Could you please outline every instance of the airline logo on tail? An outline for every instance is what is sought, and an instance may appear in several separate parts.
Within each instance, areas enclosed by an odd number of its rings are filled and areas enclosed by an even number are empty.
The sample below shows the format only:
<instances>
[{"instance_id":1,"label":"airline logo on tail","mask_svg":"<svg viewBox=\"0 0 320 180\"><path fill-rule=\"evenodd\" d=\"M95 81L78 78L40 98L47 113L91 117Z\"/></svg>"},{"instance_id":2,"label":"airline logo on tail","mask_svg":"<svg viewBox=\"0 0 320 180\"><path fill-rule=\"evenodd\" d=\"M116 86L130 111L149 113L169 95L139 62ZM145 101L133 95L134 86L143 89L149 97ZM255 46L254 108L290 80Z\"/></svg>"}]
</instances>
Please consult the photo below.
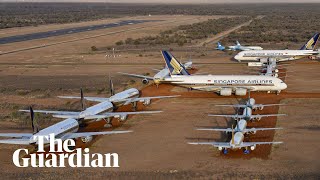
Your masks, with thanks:
<instances>
[{"instance_id":1,"label":"airline logo on tail","mask_svg":"<svg viewBox=\"0 0 320 180\"><path fill-rule=\"evenodd\" d=\"M177 60L170 52L166 51L162 51L162 54L164 59L166 63L166 65L169 70L170 74L186 75L190 75L189 74L186 70Z\"/></svg>"},{"instance_id":2,"label":"airline logo on tail","mask_svg":"<svg viewBox=\"0 0 320 180\"><path fill-rule=\"evenodd\" d=\"M306 44L302 46L300 50L314 50L316 44L319 38L319 33L316 33Z\"/></svg>"}]
</instances>

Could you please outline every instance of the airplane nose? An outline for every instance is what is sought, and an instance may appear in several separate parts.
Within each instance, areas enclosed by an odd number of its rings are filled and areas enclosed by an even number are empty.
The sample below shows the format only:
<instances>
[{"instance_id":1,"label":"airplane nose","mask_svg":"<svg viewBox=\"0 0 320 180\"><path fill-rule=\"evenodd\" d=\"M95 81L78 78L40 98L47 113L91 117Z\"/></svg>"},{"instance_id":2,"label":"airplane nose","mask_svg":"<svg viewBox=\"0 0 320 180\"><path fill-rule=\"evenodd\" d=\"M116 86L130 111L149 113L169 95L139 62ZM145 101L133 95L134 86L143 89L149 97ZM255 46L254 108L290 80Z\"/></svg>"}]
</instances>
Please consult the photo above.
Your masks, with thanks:
<instances>
[{"instance_id":1,"label":"airplane nose","mask_svg":"<svg viewBox=\"0 0 320 180\"><path fill-rule=\"evenodd\" d=\"M281 86L282 91L283 90L287 88L287 84L286 83L282 83Z\"/></svg>"}]
</instances>

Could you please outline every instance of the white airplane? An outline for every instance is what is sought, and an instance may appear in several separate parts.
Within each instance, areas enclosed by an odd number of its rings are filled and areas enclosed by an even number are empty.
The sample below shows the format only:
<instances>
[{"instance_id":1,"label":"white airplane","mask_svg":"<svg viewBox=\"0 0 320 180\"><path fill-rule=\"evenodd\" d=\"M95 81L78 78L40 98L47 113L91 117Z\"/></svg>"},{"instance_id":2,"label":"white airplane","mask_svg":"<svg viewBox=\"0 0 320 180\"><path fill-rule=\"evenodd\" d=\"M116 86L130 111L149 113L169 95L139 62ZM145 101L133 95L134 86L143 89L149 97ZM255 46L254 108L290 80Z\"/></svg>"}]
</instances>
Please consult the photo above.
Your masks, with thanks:
<instances>
[{"instance_id":1,"label":"white airplane","mask_svg":"<svg viewBox=\"0 0 320 180\"><path fill-rule=\"evenodd\" d=\"M9 137L12 139L2 139L1 138L0 143L5 144L33 145L36 146L38 142L33 138L36 136L48 136L53 133L56 139L66 140L67 139L74 139L81 138L82 142L86 143L90 142L93 138L93 136L100 135L108 135L113 134L128 133L133 131L119 131L97 132L77 132L79 128L79 123L76 119L70 118L64 120L60 122L39 131L39 127L34 122L34 113L31 107L30 108L30 109L32 124L33 133L0 133L0 137ZM44 143L47 144L50 142L44 138Z\"/></svg>"},{"instance_id":2,"label":"white airplane","mask_svg":"<svg viewBox=\"0 0 320 180\"><path fill-rule=\"evenodd\" d=\"M138 78L142 78L142 83L144 84L148 84L150 80L151 81L154 81L156 79L162 79L170 76L170 72L168 68L166 67L160 70L156 69L153 70L159 71L153 76L154 77L141 75L136 74L132 74L128 73L119 72L117 73L125 75ZM182 66L186 69L193 69L193 63L192 61L188 61L188 62L183 64Z\"/></svg>"},{"instance_id":3,"label":"white airplane","mask_svg":"<svg viewBox=\"0 0 320 180\"><path fill-rule=\"evenodd\" d=\"M166 65L169 71L169 76L167 73L163 73L164 70L159 72L156 76L152 77L146 76L140 76L140 78L148 78L154 81L154 84L167 83L184 87L197 90L218 92L221 96L230 96L233 92L237 95L246 95L248 90L255 91L263 91L280 93L280 92L288 87L281 79L275 77L254 75L190 75L186 69L179 63L180 62L167 51L162 51L162 54L166 63ZM135 77L139 77L139 75L134 75ZM126 74L130 76L133 74Z\"/></svg>"},{"instance_id":4,"label":"white airplane","mask_svg":"<svg viewBox=\"0 0 320 180\"><path fill-rule=\"evenodd\" d=\"M112 102L108 101L103 101L95 105L88 108L84 108L83 94L81 89L81 97L82 111L78 112L72 111L62 111L40 110L35 110L33 111L37 113L52 114L53 117L60 118L69 118L76 119L81 123L88 123L94 121L106 120L106 124L105 127L110 127L111 118L117 118L123 121L127 119L128 115L137 114L142 114L159 113L163 111L150 111L128 112L111 112L114 110L114 106ZM29 110L18 110L24 112L29 112Z\"/></svg>"},{"instance_id":5,"label":"white airplane","mask_svg":"<svg viewBox=\"0 0 320 180\"><path fill-rule=\"evenodd\" d=\"M258 115L260 114L254 115L252 113L252 109L249 107L245 107L243 111L243 113L242 115L237 114L231 115L224 115L210 114L207 116L218 117L228 117L232 118L236 120L239 120L244 119L248 121L248 120L253 121L253 120L260 121L262 117L269 117L282 116L286 116L286 114L268 114Z\"/></svg>"},{"instance_id":6,"label":"white airplane","mask_svg":"<svg viewBox=\"0 0 320 180\"><path fill-rule=\"evenodd\" d=\"M259 46L243 46L238 42L240 41L236 41L236 45L232 46L228 46L229 51L230 50L237 51L254 50L263 50L263 48Z\"/></svg>"},{"instance_id":7,"label":"white airplane","mask_svg":"<svg viewBox=\"0 0 320 180\"><path fill-rule=\"evenodd\" d=\"M283 129L281 128L247 128L247 121L243 119L239 119L241 120L237 121L237 124L235 128L235 132L240 132L244 134L250 133L251 134L256 134L257 131L274 130ZM232 129L230 128L223 129L219 128L198 128L195 130L210 131L217 131L229 133L232 132Z\"/></svg>"},{"instance_id":8,"label":"white airplane","mask_svg":"<svg viewBox=\"0 0 320 180\"><path fill-rule=\"evenodd\" d=\"M284 104L256 104L256 102L254 98L250 98L250 90L248 94L248 99L245 104L241 104L227 105L214 105L217 106L227 107L242 108L247 108L247 107L252 109L253 110L263 110L264 107L277 106L286 105Z\"/></svg>"},{"instance_id":9,"label":"white airplane","mask_svg":"<svg viewBox=\"0 0 320 180\"><path fill-rule=\"evenodd\" d=\"M316 33L311 39L307 41L307 43L302 46L299 50L246 50L238 53L234 58L240 62L243 61L255 61L266 62L268 58L274 58L278 60L276 61L286 61L299 59L311 56L315 56L320 54L320 51L315 51L315 47L319 38L319 33Z\"/></svg>"},{"instance_id":10,"label":"white airplane","mask_svg":"<svg viewBox=\"0 0 320 180\"><path fill-rule=\"evenodd\" d=\"M256 145L273 144L280 144L284 142L243 142L244 138L244 134L241 132L236 132L235 134L232 126L232 137L230 141L231 142L190 142L187 144L200 145L211 145L218 148L221 152L222 150L224 154L227 154L229 149L235 150L244 148L244 154L247 154L251 152L248 149L249 147L252 151L256 149Z\"/></svg>"},{"instance_id":11,"label":"white airplane","mask_svg":"<svg viewBox=\"0 0 320 180\"><path fill-rule=\"evenodd\" d=\"M163 96L144 97L140 97L140 92L139 90L135 88L131 88L121 92L117 93L115 93L114 87L111 79L109 80L110 84L110 91L111 95L109 98L97 97L83 97L83 94L81 97L73 96L58 96L59 98L72 99L84 99L90 101L104 103L102 102L108 103L113 105L117 107L124 105L127 105L132 104L133 110L136 110L137 102L141 102L146 106L150 104L152 99L158 99L169 98L178 97L181 95Z\"/></svg>"}]
</instances>

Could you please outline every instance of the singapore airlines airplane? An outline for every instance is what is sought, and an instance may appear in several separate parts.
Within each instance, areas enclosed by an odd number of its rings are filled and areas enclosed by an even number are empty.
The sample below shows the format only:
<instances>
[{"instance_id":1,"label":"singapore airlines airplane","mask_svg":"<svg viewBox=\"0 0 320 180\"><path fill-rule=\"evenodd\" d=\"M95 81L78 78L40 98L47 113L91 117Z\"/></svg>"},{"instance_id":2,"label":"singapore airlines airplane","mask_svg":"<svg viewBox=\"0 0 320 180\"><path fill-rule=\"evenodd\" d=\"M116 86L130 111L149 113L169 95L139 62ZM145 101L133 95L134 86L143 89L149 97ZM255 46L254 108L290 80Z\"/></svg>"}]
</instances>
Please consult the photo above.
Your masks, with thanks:
<instances>
[{"instance_id":1,"label":"singapore airlines airplane","mask_svg":"<svg viewBox=\"0 0 320 180\"><path fill-rule=\"evenodd\" d=\"M263 91L280 93L282 89L283 90L287 88L287 86L281 79L274 77L269 76L249 75L190 75L188 71L179 63L176 58L166 51L162 51L162 54L169 72L169 75L165 74L160 74L161 72L158 73L157 76L152 77L144 76L141 78L148 78L153 80L155 84L168 83L192 89L204 91L210 91L217 92L223 96L230 96L233 92L237 95L246 95L248 90L255 91ZM139 77L135 75L134 77ZM131 76L131 74L128 75Z\"/></svg>"},{"instance_id":2,"label":"singapore airlines airplane","mask_svg":"<svg viewBox=\"0 0 320 180\"><path fill-rule=\"evenodd\" d=\"M243 46L238 42L240 41L236 41L236 45L232 46L228 46L228 49L227 50L237 51L252 50L263 50L263 48L259 46ZM218 41L216 49L219 50L224 51L226 48L219 42Z\"/></svg>"},{"instance_id":3,"label":"singapore airlines airplane","mask_svg":"<svg viewBox=\"0 0 320 180\"><path fill-rule=\"evenodd\" d=\"M232 137L230 141L231 142L190 142L187 144L200 145L211 145L218 148L221 152L222 150L224 154L227 154L229 149L235 150L245 148L244 151L243 149L244 154L248 154L251 152L247 149L250 148L252 151L256 149L256 145L273 144L280 144L284 142L243 142L244 138L244 134L241 132L236 132L235 134L232 126Z\"/></svg>"},{"instance_id":4,"label":"singapore airlines airplane","mask_svg":"<svg viewBox=\"0 0 320 180\"><path fill-rule=\"evenodd\" d=\"M90 101L110 104L111 102L115 107L115 108L123 105L127 105L132 104L133 110L136 110L137 102L141 102L146 106L151 104L151 99L156 99L171 98L180 96L181 95L163 96L144 97L140 97L140 92L139 90L135 88L131 88L121 92L117 93L115 93L115 92L112 80L110 78L109 83L111 96L109 98L97 97L83 97L82 90L81 93L81 97L71 96L58 96L59 98L72 99L84 99Z\"/></svg>"},{"instance_id":5,"label":"singapore airlines airplane","mask_svg":"<svg viewBox=\"0 0 320 180\"><path fill-rule=\"evenodd\" d=\"M32 145L36 146L38 142L37 141L36 136L49 136L50 134L54 134L56 140L57 139L61 139L61 140L81 138L82 142L86 143L90 142L93 138L93 136L100 135L108 135L113 134L128 133L133 131L119 131L97 132L77 132L79 128L79 121L73 118L69 118L62 121L39 131L39 127L35 124L34 119L34 113L31 107L30 108L30 109L32 124L33 133L0 133L0 137L9 137L13 139L2 139L1 138L0 143L5 144L13 144L28 145ZM50 142L45 138L44 139L44 143L47 144Z\"/></svg>"},{"instance_id":6,"label":"singapore airlines airplane","mask_svg":"<svg viewBox=\"0 0 320 180\"><path fill-rule=\"evenodd\" d=\"M239 62L244 61L255 61L266 62L268 58L274 58L278 60L276 61L284 61L295 60L311 56L319 55L320 51L316 51L315 49L317 42L319 38L319 33L316 33L311 39L307 41L307 43L302 46L299 50L248 50L240 52L233 58L239 61Z\"/></svg>"},{"instance_id":7,"label":"singapore airlines airplane","mask_svg":"<svg viewBox=\"0 0 320 180\"><path fill-rule=\"evenodd\" d=\"M84 108L84 99L82 89L81 91L81 100L82 110L81 112L69 111L62 111L40 110L34 110L34 112L41 113L50 114L54 117L59 118L69 118L76 119L81 123L89 123L93 121L98 121L103 120L107 121L105 127L110 127L111 118L117 118L123 121L127 119L128 115L137 114L142 114L159 113L163 111L150 111L128 112L112 112L115 108L112 102L107 100L99 103L95 105L88 108ZM18 110L24 112L29 112L29 110Z\"/></svg>"},{"instance_id":8,"label":"singapore airlines airplane","mask_svg":"<svg viewBox=\"0 0 320 180\"><path fill-rule=\"evenodd\" d=\"M239 120L244 119L248 121L248 120L253 121L253 120L260 121L262 117L269 117L282 116L286 116L286 114L268 114L258 115L260 114L254 115L252 113L252 109L250 107L246 107L244 110L242 115L237 114L233 115L224 115L210 114L207 116L220 117L228 117L232 118L236 120Z\"/></svg>"}]
</instances>

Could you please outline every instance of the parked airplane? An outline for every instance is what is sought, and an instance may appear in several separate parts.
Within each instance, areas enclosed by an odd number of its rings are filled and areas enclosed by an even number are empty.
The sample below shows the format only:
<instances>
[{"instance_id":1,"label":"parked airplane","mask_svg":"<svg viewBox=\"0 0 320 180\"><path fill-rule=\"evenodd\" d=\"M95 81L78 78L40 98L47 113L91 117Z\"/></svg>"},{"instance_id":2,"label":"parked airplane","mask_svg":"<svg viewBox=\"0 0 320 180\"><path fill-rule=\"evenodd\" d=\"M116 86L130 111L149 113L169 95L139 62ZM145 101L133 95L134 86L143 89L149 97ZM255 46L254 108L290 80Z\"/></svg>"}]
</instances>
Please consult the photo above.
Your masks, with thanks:
<instances>
[{"instance_id":1,"label":"parked airplane","mask_svg":"<svg viewBox=\"0 0 320 180\"><path fill-rule=\"evenodd\" d=\"M237 121L237 124L235 128L235 132L240 132L244 134L251 133L249 134L254 134L258 131L272 130L276 130L281 129L283 128L247 128L247 121L243 119L239 119L241 120ZM197 128L196 130L213 131L217 131L229 133L233 131L232 130L231 128L220 129L222 128Z\"/></svg>"},{"instance_id":2,"label":"parked airplane","mask_svg":"<svg viewBox=\"0 0 320 180\"><path fill-rule=\"evenodd\" d=\"M225 51L226 50L225 46L223 46L219 41L217 44L216 50Z\"/></svg>"},{"instance_id":3,"label":"parked airplane","mask_svg":"<svg viewBox=\"0 0 320 180\"><path fill-rule=\"evenodd\" d=\"M240 62L243 61L256 61L265 62L270 58L274 58L278 60L276 61L286 61L299 59L311 56L315 56L320 54L320 52L315 50L316 45L319 38L319 33L316 33L311 39L307 41L307 43L302 46L299 50L246 50L238 53L234 58Z\"/></svg>"},{"instance_id":4,"label":"parked airplane","mask_svg":"<svg viewBox=\"0 0 320 180\"><path fill-rule=\"evenodd\" d=\"M13 139L2 139L1 138L0 143L5 144L9 144L32 145L37 145L37 139L33 138L36 136L49 136L50 134L54 134L56 140L57 139L65 140L68 139L74 139L81 138L82 142L86 143L90 142L93 138L93 136L100 135L107 135L111 134L128 133L133 131L119 131L97 132L77 132L79 128L79 121L73 118L69 118L55 124L44 129L40 130L37 124L35 124L34 117L34 112L30 106L30 112L31 116L32 126L33 133L0 133L0 137L9 137ZM48 142L50 141L45 139L44 143L46 144L50 143Z\"/></svg>"},{"instance_id":5,"label":"parked airplane","mask_svg":"<svg viewBox=\"0 0 320 180\"><path fill-rule=\"evenodd\" d=\"M247 108L247 107L252 109L253 110L258 110L256 109L263 110L264 107L277 106L286 105L284 104L256 104L256 103L255 99L250 97L250 90L248 94L248 99L245 104L241 104L227 105L214 105L217 106L229 107L240 108Z\"/></svg>"},{"instance_id":6,"label":"parked airplane","mask_svg":"<svg viewBox=\"0 0 320 180\"><path fill-rule=\"evenodd\" d=\"M242 115L237 114L231 115L224 115L210 114L207 116L220 117L229 117L235 119L235 120L239 120L244 119L248 121L248 120L253 121L253 120L260 121L262 117L269 117L282 116L286 116L286 114L268 114L258 115L260 114L254 115L252 113L252 109L250 107L246 107L245 109L244 107L243 113Z\"/></svg>"},{"instance_id":7,"label":"parked airplane","mask_svg":"<svg viewBox=\"0 0 320 180\"><path fill-rule=\"evenodd\" d=\"M244 138L244 134L241 132L236 132L235 134L232 126L232 137L230 141L231 142L190 142L187 144L200 145L211 145L218 148L221 152L222 150L224 154L227 154L229 149L235 150L244 148L244 154L248 154L251 152L247 149L250 148L252 151L255 150L257 145L270 144L280 144L284 142L243 142Z\"/></svg>"},{"instance_id":8,"label":"parked airplane","mask_svg":"<svg viewBox=\"0 0 320 180\"><path fill-rule=\"evenodd\" d=\"M117 93L115 93L115 92L112 80L111 79L109 80L110 86L110 91L111 95L109 98L97 97L82 97L83 95L81 97L73 96L58 96L59 98L72 99L84 99L90 101L104 103L102 102L108 103L112 103L113 106L118 107L120 106L132 104L133 110L136 110L137 102L141 102L146 106L150 104L152 99L156 99L171 98L180 96L181 95L162 96L144 97L140 97L140 92L139 90L135 88L131 88L121 92Z\"/></svg>"},{"instance_id":9,"label":"parked airplane","mask_svg":"<svg viewBox=\"0 0 320 180\"><path fill-rule=\"evenodd\" d=\"M232 46L228 46L229 51L230 50L237 51L254 50L263 50L263 48L259 46L243 46L238 42L240 41L236 41L236 45Z\"/></svg>"},{"instance_id":10,"label":"parked airplane","mask_svg":"<svg viewBox=\"0 0 320 180\"><path fill-rule=\"evenodd\" d=\"M255 91L264 91L280 93L282 89L283 90L287 88L287 86L281 79L273 77L266 76L252 75L190 75L188 71L179 63L176 58L166 51L162 51L162 54L166 63L166 65L169 71L169 77L166 73L164 77L160 73L153 77L145 76L141 76L140 77L144 78L148 78L154 81L155 84L166 83L177 85L191 89L199 90L204 91L210 91L217 92L223 96L230 96L233 92L237 95L246 95L248 90ZM138 75L134 75L134 77L139 77ZM133 74L125 74L130 76Z\"/></svg>"},{"instance_id":11,"label":"parked airplane","mask_svg":"<svg viewBox=\"0 0 320 180\"><path fill-rule=\"evenodd\" d=\"M78 112L72 111L62 111L40 110L34 110L34 112L41 113L50 114L54 117L59 118L68 118L77 119L79 122L84 123L88 123L92 121L98 121L103 120L107 121L105 127L110 127L111 118L117 118L123 121L127 119L128 115L137 114L142 114L159 113L163 111L150 111L128 112L111 112L114 110L114 106L112 102L108 100L104 101L102 101L99 103L93 106L86 108L84 106L84 99L83 94L81 89L81 99L82 111ZM29 112L29 110L18 110L24 112Z\"/></svg>"}]
</instances>

